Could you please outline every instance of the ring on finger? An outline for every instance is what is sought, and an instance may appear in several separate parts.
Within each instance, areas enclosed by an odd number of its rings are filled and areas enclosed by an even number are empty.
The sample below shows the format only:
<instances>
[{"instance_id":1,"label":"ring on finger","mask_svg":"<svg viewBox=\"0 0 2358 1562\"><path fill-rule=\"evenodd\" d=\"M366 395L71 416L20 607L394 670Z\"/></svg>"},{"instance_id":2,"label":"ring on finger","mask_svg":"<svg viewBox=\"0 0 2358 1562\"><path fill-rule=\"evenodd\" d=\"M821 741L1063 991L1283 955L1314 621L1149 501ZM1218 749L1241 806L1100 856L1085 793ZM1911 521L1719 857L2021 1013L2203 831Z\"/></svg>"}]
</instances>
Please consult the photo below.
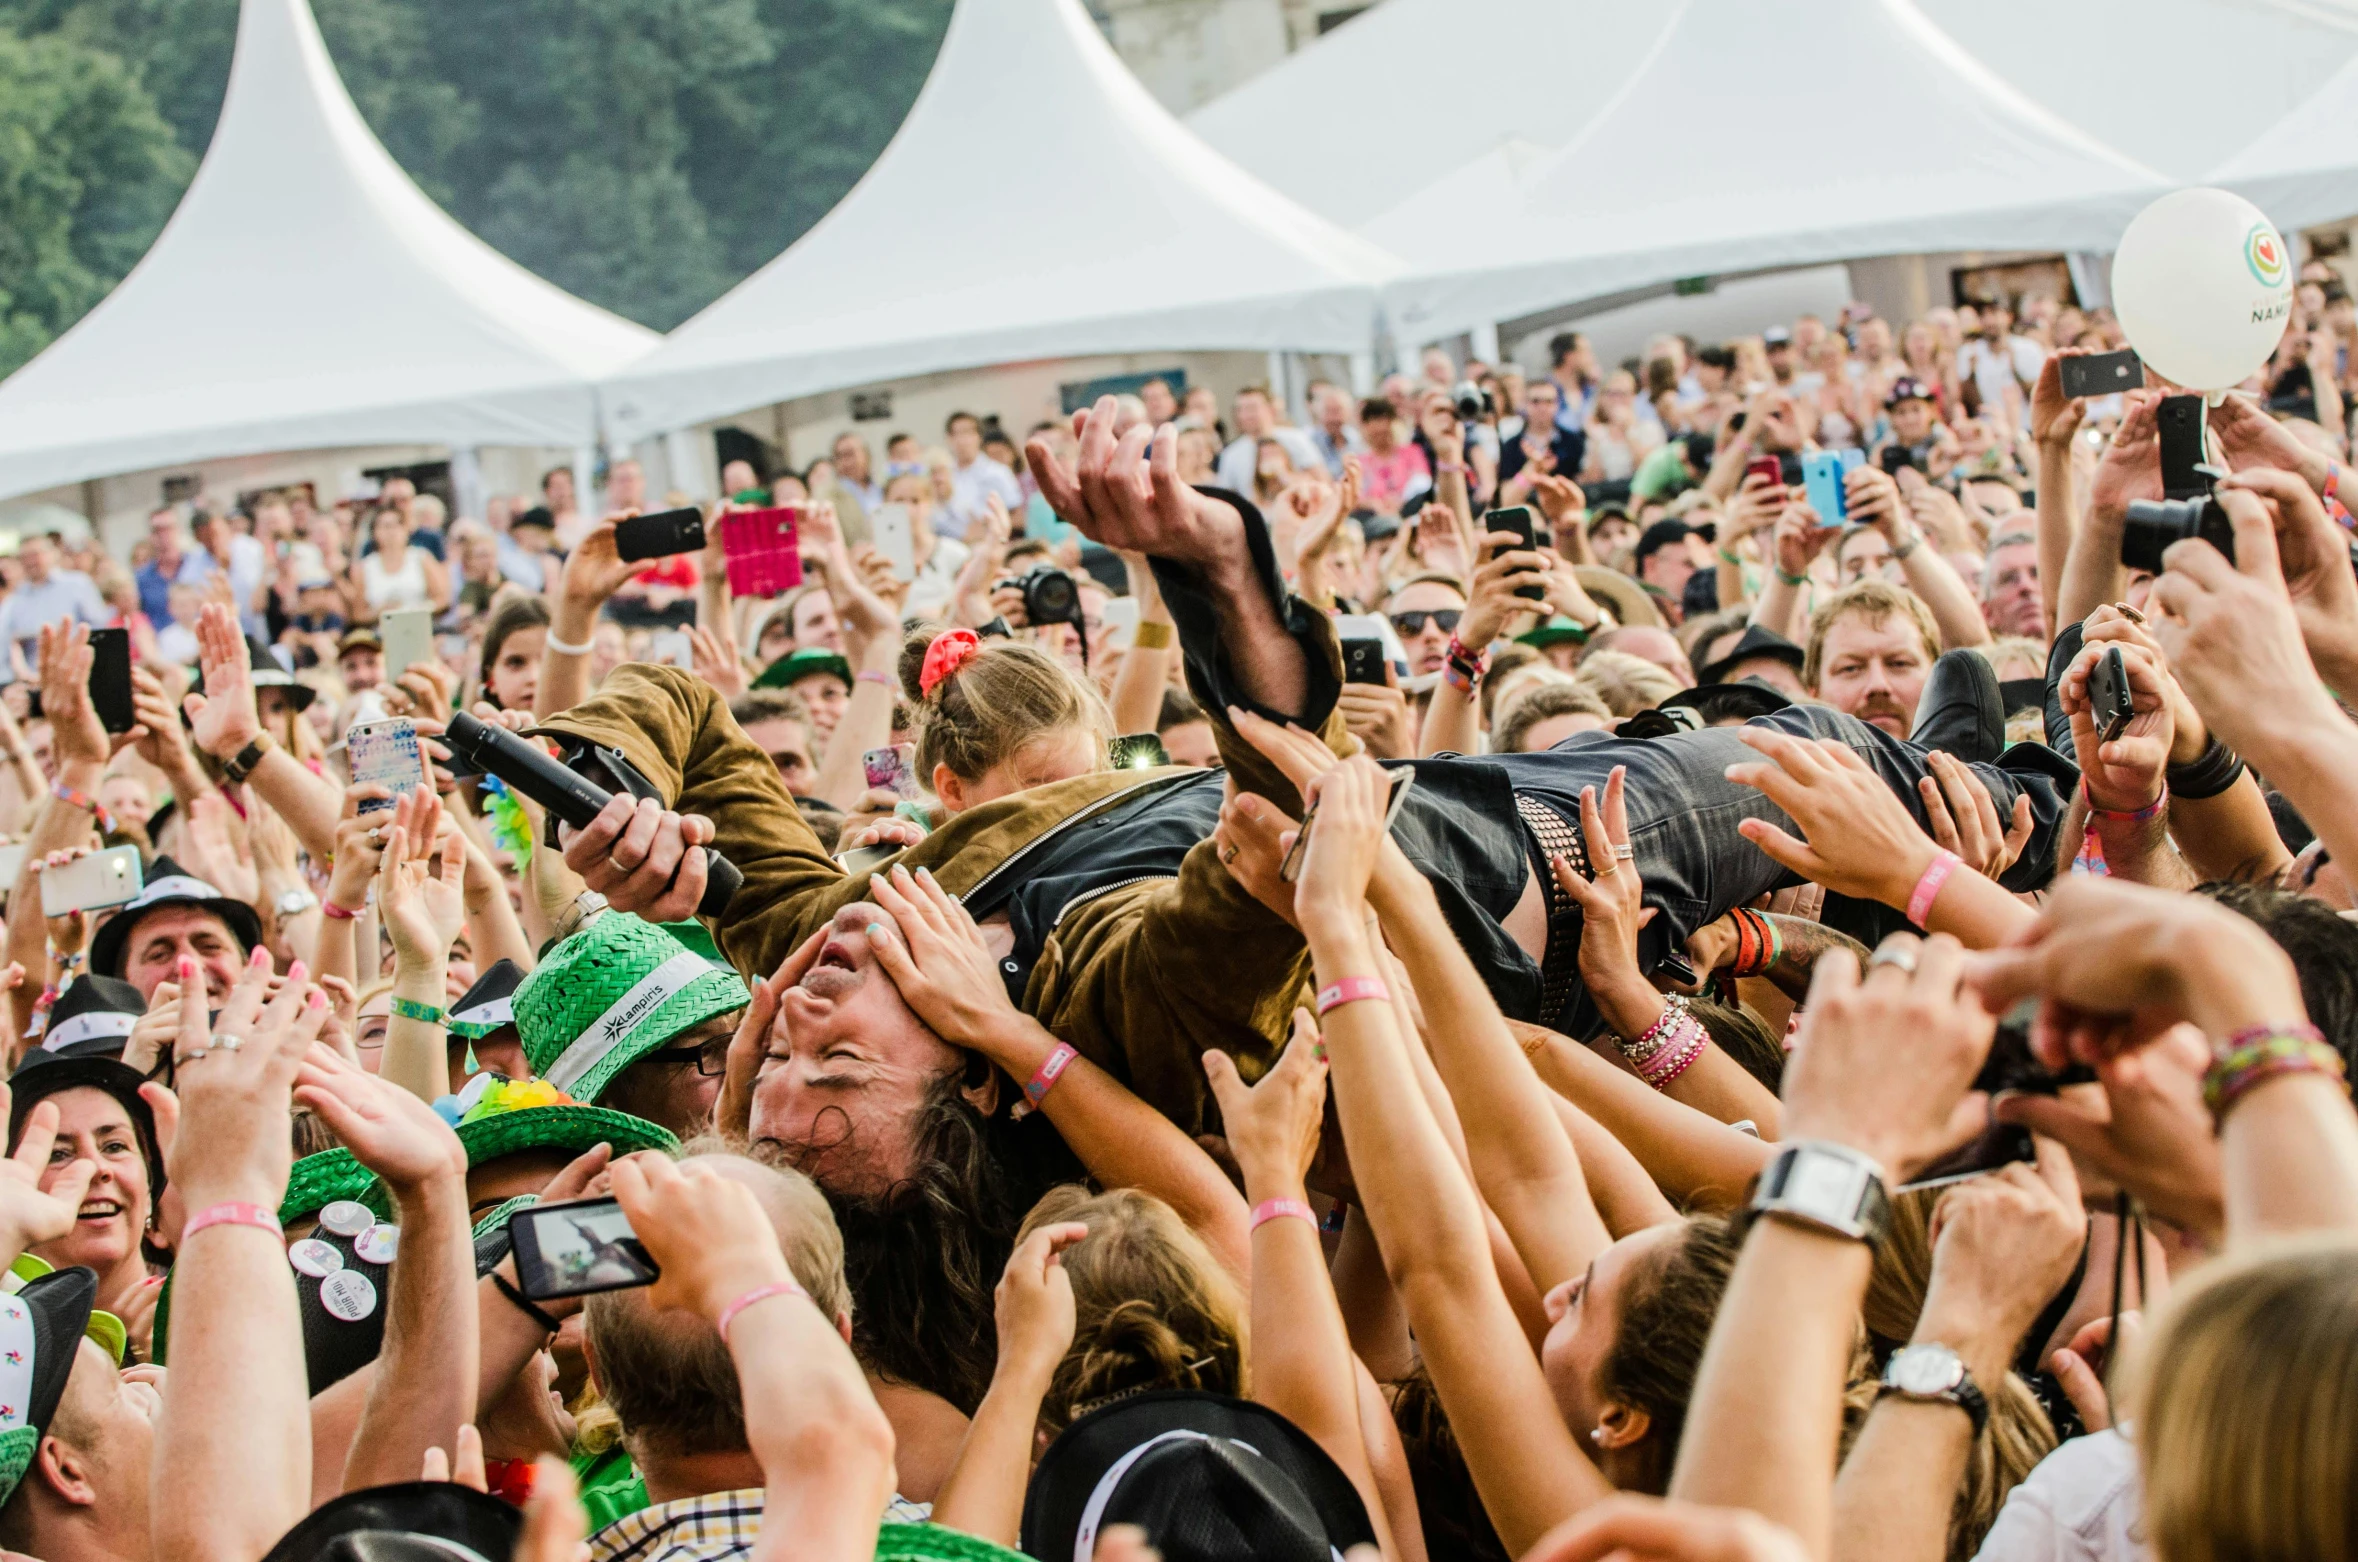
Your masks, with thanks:
<instances>
[{"instance_id":1,"label":"ring on finger","mask_svg":"<svg viewBox=\"0 0 2358 1562\"><path fill-rule=\"evenodd\" d=\"M1611 855L1618 861L1630 861L1634 859L1634 846L1625 842L1613 844Z\"/></svg>"},{"instance_id":2,"label":"ring on finger","mask_svg":"<svg viewBox=\"0 0 2358 1562\"><path fill-rule=\"evenodd\" d=\"M213 1049L229 1052L235 1052L241 1049L244 1044L244 1038L234 1035L225 1035L214 1038Z\"/></svg>"},{"instance_id":3,"label":"ring on finger","mask_svg":"<svg viewBox=\"0 0 2358 1562\"><path fill-rule=\"evenodd\" d=\"M176 1066L183 1066L203 1059L210 1055L211 1047L193 1049L176 1057Z\"/></svg>"},{"instance_id":4,"label":"ring on finger","mask_svg":"<svg viewBox=\"0 0 2358 1562\"><path fill-rule=\"evenodd\" d=\"M1867 963L1867 968L1870 972L1879 967L1888 966L1897 967L1903 974L1914 975L1919 961L1914 946L1887 943L1874 950Z\"/></svg>"},{"instance_id":5,"label":"ring on finger","mask_svg":"<svg viewBox=\"0 0 2358 1562\"><path fill-rule=\"evenodd\" d=\"M1221 851L1220 859L1224 865L1232 865L1240 853L1240 847L1234 844L1226 845Z\"/></svg>"}]
</instances>

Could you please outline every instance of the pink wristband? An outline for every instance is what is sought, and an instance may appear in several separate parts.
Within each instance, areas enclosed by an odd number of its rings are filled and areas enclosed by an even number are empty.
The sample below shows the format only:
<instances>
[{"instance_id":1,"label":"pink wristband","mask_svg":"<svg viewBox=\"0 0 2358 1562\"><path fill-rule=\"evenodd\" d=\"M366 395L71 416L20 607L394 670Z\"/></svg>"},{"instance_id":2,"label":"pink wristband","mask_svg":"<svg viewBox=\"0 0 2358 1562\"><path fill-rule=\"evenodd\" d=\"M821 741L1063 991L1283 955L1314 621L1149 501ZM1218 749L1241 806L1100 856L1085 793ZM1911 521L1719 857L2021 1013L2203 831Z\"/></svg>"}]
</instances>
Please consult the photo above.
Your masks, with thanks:
<instances>
[{"instance_id":1,"label":"pink wristband","mask_svg":"<svg viewBox=\"0 0 2358 1562\"><path fill-rule=\"evenodd\" d=\"M1350 977L1341 979L1318 992L1315 1001L1316 1012L1321 1018L1335 1009L1351 1003L1368 1000L1388 1002L1391 996L1385 983L1380 979L1372 977Z\"/></svg>"},{"instance_id":2,"label":"pink wristband","mask_svg":"<svg viewBox=\"0 0 2358 1562\"><path fill-rule=\"evenodd\" d=\"M898 685L892 677L880 671L872 669L863 669L856 676L857 681L873 682L891 689L897 689Z\"/></svg>"},{"instance_id":3,"label":"pink wristband","mask_svg":"<svg viewBox=\"0 0 2358 1562\"><path fill-rule=\"evenodd\" d=\"M2160 792L2152 802L2140 809L2128 811L2109 810L2097 807L2083 775L2082 792L2091 815L2115 822L2127 824L2142 824L2159 817L2167 806L2169 794L2165 778Z\"/></svg>"},{"instance_id":4,"label":"pink wristband","mask_svg":"<svg viewBox=\"0 0 2358 1562\"><path fill-rule=\"evenodd\" d=\"M245 1203L223 1203L206 1208L189 1217L182 1227L183 1240L210 1226L225 1225L248 1226L265 1230L283 1237L283 1227L276 1213L261 1206Z\"/></svg>"},{"instance_id":5,"label":"pink wristband","mask_svg":"<svg viewBox=\"0 0 2358 1562\"><path fill-rule=\"evenodd\" d=\"M1278 1198L1264 1201L1255 1206L1251 1213L1251 1229L1255 1230L1272 1220L1290 1217L1298 1218L1310 1224L1316 1230L1318 1223L1315 1212L1304 1201L1288 1198Z\"/></svg>"},{"instance_id":6,"label":"pink wristband","mask_svg":"<svg viewBox=\"0 0 2358 1562\"><path fill-rule=\"evenodd\" d=\"M737 1316L751 1306L774 1297L785 1295L808 1297L807 1291L793 1280L787 1280L758 1287L733 1300L722 1309L716 1320L715 1329L726 1345L730 1328Z\"/></svg>"},{"instance_id":7,"label":"pink wristband","mask_svg":"<svg viewBox=\"0 0 2358 1562\"><path fill-rule=\"evenodd\" d=\"M1050 1052L1023 1088L1027 1099L1034 1107L1038 1107L1077 1055L1075 1048L1060 1042Z\"/></svg>"},{"instance_id":8,"label":"pink wristband","mask_svg":"<svg viewBox=\"0 0 2358 1562\"><path fill-rule=\"evenodd\" d=\"M359 914L358 910L343 907L331 901L322 899L321 910L324 916L331 920L355 920Z\"/></svg>"},{"instance_id":9,"label":"pink wristband","mask_svg":"<svg viewBox=\"0 0 2358 1562\"><path fill-rule=\"evenodd\" d=\"M1926 920L1938 894L1950 876L1961 864L1961 859L1951 851L1939 851L1915 885L1906 910L1909 921L1920 928L1926 926Z\"/></svg>"}]
</instances>

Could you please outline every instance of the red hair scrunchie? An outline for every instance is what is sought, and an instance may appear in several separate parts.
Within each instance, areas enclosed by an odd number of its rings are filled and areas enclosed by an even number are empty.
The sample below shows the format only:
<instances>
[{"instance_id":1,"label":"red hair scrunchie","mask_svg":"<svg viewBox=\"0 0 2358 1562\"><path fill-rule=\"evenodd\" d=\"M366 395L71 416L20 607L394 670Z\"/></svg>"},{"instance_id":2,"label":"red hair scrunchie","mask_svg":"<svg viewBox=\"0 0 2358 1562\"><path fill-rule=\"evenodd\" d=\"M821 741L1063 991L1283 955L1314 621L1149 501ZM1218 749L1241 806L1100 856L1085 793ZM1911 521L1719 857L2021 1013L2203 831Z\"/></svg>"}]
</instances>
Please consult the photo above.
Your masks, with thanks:
<instances>
[{"instance_id":1,"label":"red hair scrunchie","mask_svg":"<svg viewBox=\"0 0 2358 1562\"><path fill-rule=\"evenodd\" d=\"M954 628L937 635L926 650L919 677L921 697L930 698L940 683L980 652L980 638L972 629Z\"/></svg>"}]
</instances>

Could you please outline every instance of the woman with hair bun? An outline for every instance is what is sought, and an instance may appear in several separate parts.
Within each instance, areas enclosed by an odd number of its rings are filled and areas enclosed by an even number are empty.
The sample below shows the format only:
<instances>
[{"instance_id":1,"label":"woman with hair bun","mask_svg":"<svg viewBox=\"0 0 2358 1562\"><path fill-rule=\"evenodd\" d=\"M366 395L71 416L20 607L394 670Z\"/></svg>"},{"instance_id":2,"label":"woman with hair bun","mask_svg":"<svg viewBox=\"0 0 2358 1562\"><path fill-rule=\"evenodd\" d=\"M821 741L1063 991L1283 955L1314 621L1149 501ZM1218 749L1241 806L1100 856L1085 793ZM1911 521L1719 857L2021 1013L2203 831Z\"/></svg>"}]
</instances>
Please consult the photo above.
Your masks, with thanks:
<instances>
[{"instance_id":1,"label":"woman with hair bun","mask_svg":"<svg viewBox=\"0 0 2358 1562\"><path fill-rule=\"evenodd\" d=\"M1003 639L985 641L967 629L918 630L905 641L899 668L904 691L918 706L916 770L951 816L1029 788L1102 770L1108 767L1112 718L1098 690L1038 647Z\"/></svg>"}]
</instances>

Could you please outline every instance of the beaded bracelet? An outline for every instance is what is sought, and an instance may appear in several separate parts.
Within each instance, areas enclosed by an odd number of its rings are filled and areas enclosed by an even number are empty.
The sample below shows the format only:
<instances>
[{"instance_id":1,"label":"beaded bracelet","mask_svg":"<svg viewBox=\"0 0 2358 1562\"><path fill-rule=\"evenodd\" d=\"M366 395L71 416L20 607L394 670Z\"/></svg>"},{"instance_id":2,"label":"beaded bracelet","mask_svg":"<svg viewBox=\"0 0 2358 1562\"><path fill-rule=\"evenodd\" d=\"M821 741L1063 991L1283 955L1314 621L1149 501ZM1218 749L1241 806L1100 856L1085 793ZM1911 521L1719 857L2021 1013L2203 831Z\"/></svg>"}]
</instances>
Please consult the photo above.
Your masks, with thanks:
<instances>
[{"instance_id":1,"label":"beaded bracelet","mask_svg":"<svg viewBox=\"0 0 2358 1562\"><path fill-rule=\"evenodd\" d=\"M2344 1074L2343 1060L2314 1026L2257 1027L2238 1033L2216 1052L2204 1080L2204 1098L2216 1121L2222 1119L2235 1102L2264 1080L2284 1073L2315 1072L2340 1080Z\"/></svg>"},{"instance_id":2,"label":"beaded bracelet","mask_svg":"<svg viewBox=\"0 0 2358 1562\"><path fill-rule=\"evenodd\" d=\"M1060 1079L1070 1064L1078 1055L1075 1049L1067 1044L1060 1042L1054 1046L1023 1087L1025 1097L1034 1107L1038 1107Z\"/></svg>"},{"instance_id":3,"label":"beaded bracelet","mask_svg":"<svg viewBox=\"0 0 2358 1562\"><path fill-rule=\"evenodd\" d=\"M1389 1002L1391 996L1386 985L1381 979L1373 977L1346 977L1318 991L1315 1000L1315 1011L1322 1018L1333 1010L1355 1002L1370 1000Z\"/></svg>"},{"instance_id":4,"label":"beaded bracelet","mask_svg":"<svg viewBox=\"0 0 2358 1562\"><path fill-rule=\"evenodd\" d=\"M1645 1068L1666 1051L1674 1050L1685 1024L1691 1020L1684 997L1670 994L1666 999L1663 1011L1656 1020L1635 1038L1616 1038L1616 1045L1625 1061L1643 1074Z\"/></svg>"},{"instance_id":5,"label":"beaded bracelet","mask_svg":"<svg viewBox=\"0 0 2358 1562\"><path fill-rule=\"evenodd\" d=\"M2166 778L2156 799L2136 810L2109 810L2098 807L2083 775L2081 790L2091 815L2116 823L2132 825L2147 823L2159 817L2166 808L2170 797Z\"/></svg>"},{"instance_id":6,"label":"beaded bracelet","mask_svg":"<svg viewBox=\"0 0 2358 1562\"><path fill-rule=\"evenodd\" d=\"M1276 1198L1263 1201L1252 1209L1249 1229L1255 1230L1272 1220L1283 1218L1299 1218L1316 1228L1318 1224L1315 1212L1305 1202L1290 1198Z\"/></svg>"},{"instance_id":7,"label":"beaded bracelet","mask_svg":"<svg viewBox=\"0 0 2358 1562\"><path fill-rule=\"evenodd\" d=\"M890 690L897 690L898 686L896 680L887 674L875 669L862 669L856 676L855 681L876 683Z\"/></svg>"},{"instance_id":8,"label":"beaded bracelet","mask_svg":"<svg viewBox=\"0 0 2358 1562\"><path fill-rule=\"evenodd\" d=\"M390 1007L392 1015L439 1027L445 1023L445 1010L438 1006L423 1003L410 999L396 996L392 998Z\"/></svg>"},{"instance_id":9,"label":"beaded bracelet","mask_svg":"<svg viewBox=\"0 0 2358 1562\"><path fill-rule=\"evenodd\" d=\"M1701 1056L1708 1042L1708 1034L1700 1023L1689 1015L1680 1041L1660 1055L1647 1069L1641 1070L1641 1078L1653 1089L1661 1091L1682 1074Z\"/></svg>"},{"instance_id":10,"label":"beaded bracelet","mask_svg":"<svg viewBox=\"0 0 2358 1562\"><path fill-rule=\"evenodd\" d=\"M52 784L51 795L61 801L91 813L101 835L112 834L115 827L110 811L95 797L59 781Z\"/></svg>"}]
</instances>

